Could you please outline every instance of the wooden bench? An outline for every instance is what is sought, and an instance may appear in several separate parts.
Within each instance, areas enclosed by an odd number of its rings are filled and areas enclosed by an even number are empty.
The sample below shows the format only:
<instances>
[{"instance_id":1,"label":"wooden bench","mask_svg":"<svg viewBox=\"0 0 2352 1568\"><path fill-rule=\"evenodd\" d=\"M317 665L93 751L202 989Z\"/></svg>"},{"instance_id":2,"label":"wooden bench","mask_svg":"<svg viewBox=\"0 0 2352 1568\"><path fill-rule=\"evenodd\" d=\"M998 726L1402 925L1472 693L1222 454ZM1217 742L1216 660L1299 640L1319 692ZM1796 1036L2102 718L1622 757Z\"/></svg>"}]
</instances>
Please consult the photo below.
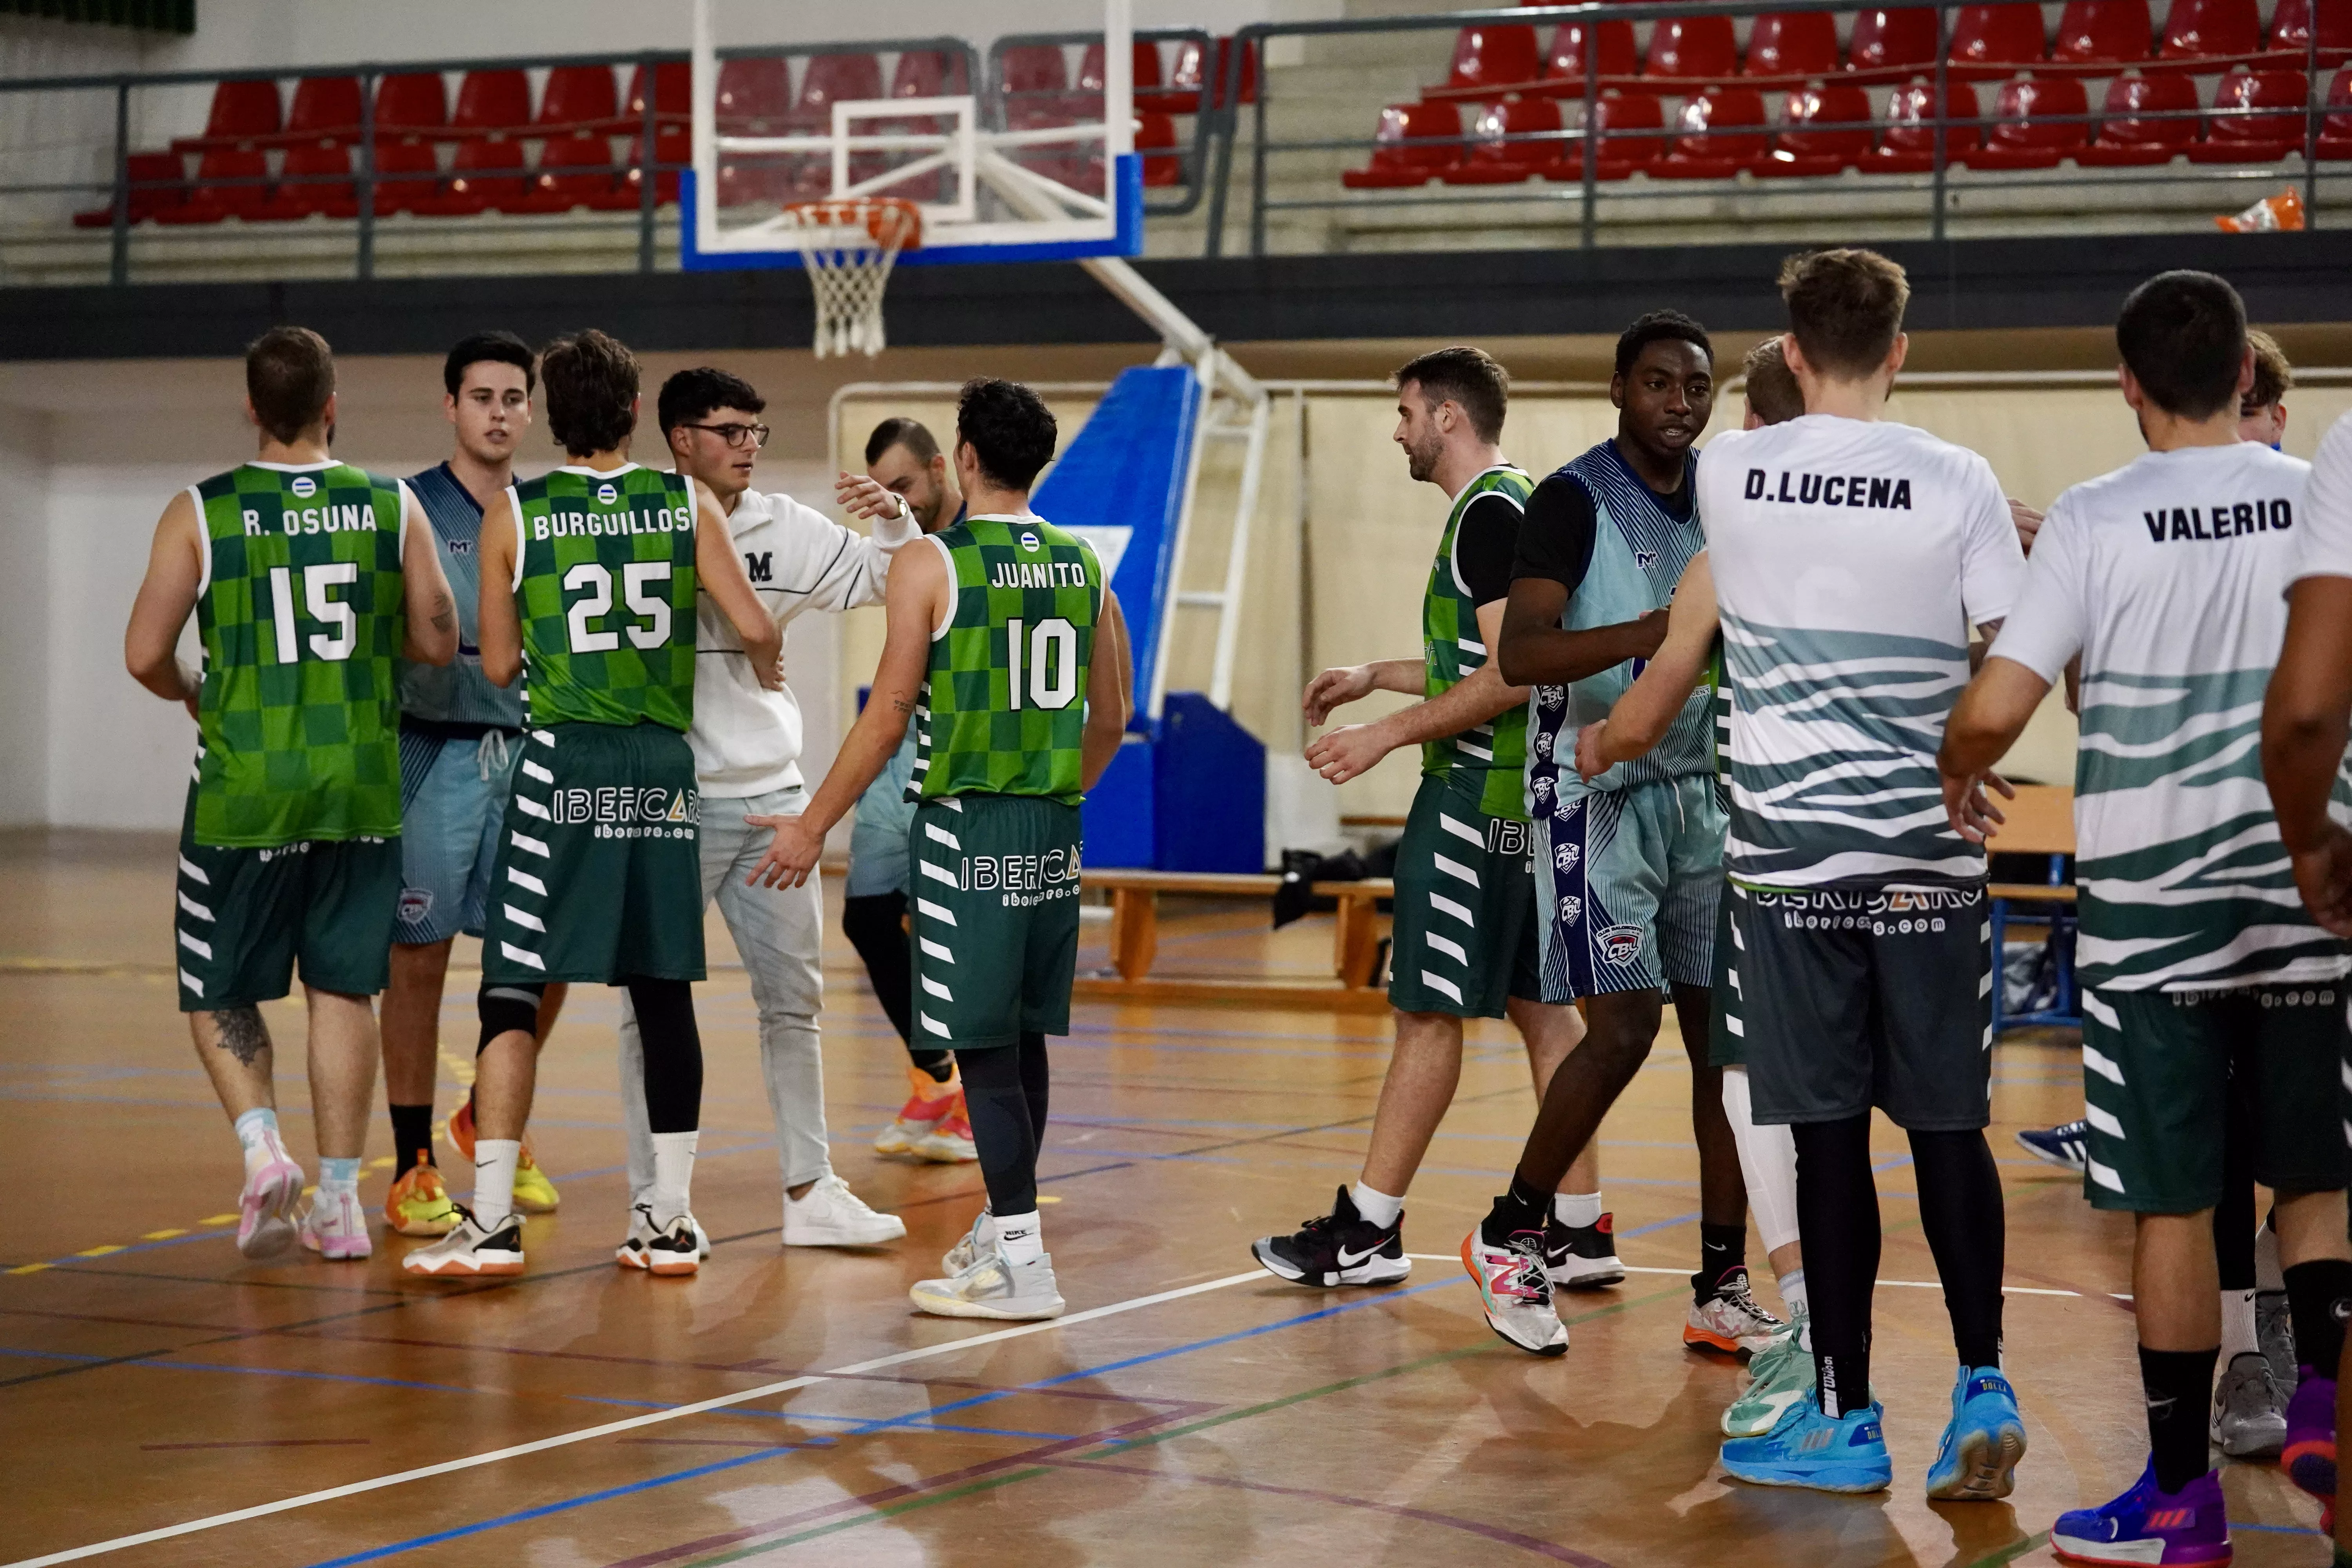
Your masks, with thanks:
<instances>
[{"instance_id":1,"label":"wooden bench","mask_svg":"<svg viewBox=\"0 0 2352 1568\"><path fill-rule=\"evenodd\" d=\"M1108 892L1111 902L1111 975L1079 975L1074 994L1099 999L1173 1003L1212 1002L1267 1007L1364 1012L1386 1011L1386 991L1372 984L1381 933L1376 901L1393 897L1393 882L1387 879L1316 883L1313 892L1338 900L1332 982L1315 983L1151 975L1158 947L1158 900L1160 894L1269 900L1283 883L1279 875L1169 872L1145 869L1088 868L1082 873L1082 887Z\"/></svg>"}]
</instances>

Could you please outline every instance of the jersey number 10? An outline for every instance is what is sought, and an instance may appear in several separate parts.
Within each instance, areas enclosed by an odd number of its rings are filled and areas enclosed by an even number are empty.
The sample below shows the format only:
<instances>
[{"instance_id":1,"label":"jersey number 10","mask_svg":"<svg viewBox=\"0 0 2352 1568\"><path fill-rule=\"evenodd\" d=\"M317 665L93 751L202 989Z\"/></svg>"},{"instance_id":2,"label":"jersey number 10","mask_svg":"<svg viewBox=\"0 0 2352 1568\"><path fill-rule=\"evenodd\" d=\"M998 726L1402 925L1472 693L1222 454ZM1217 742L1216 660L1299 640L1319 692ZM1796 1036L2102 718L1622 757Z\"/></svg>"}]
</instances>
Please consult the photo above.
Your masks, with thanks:
<instances>
[{"instance_id":1,"label":"jersey number 10","mask_svg":"<svg viewBox=\"0 0 2352 1568\"><path fill-rule=\"evenodd\" d=\"M1066 619L1056 617L1037 622L1027 630L1027 684L1029 705L1042 710L1057 710L1068 707L1077 697L1076 630ZM1009 707L1016 711L1023 707L1024 622L1016 617L1006 623Z\"/></svg>"},{"instance_id":2,"label":"jersey number 10","mask_svg":"<svg viewBox=\"0 0 2352 1568\"><path fill-rule=\"evenodd\" d=\"M612 571L604 564L591 562L574 565L562 580L565 592L581 594L565 613L571 652L599 653L614 651L620 647L619 632L595 629L592 623L613 610L614 584ZM626 627L627 637L637 649L653 650L670 641L673 609L666 596L672 575L672 563L666 561L627 563L621 568L623 597L627 608L645 619ZM659 594L647 591L659 584Z\"/></svg>"}]
</instances>

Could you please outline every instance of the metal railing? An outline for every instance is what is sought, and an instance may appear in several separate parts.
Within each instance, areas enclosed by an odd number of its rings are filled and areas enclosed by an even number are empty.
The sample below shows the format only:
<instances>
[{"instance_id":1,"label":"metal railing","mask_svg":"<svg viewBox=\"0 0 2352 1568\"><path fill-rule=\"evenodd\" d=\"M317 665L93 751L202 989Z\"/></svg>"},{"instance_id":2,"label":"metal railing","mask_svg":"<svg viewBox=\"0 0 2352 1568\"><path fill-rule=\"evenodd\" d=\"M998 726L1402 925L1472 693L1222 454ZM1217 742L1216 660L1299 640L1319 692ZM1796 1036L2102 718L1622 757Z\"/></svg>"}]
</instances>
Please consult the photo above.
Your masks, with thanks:
<instances>
[{"instance_id":1,"label":"metal railing","mask_svg":"<svg viewBox=\"0 0 2352 1568\"><path fill-rule=\"evenodd\" d=\"M1219 79L1213 68L1218 39L1203 27L1136 27L1131 35L1136 45L1192 44L1204 64L1203 79L1192 96L1198 100L1192 109L1168 111L1191 120L1191 129L1175 152L1183 193L1176 200L1154 202L1147 182L1145 213L1156 216L1181 216L1195 211L1204 196L1208 150L1229 117L1230 106L1218 101ZM1076 81L1065 94L1028 94L1003 88L1003 58L1013 48L1100 46L1104 40L1100 33L1056 32L1002 35L990 45L982 101L993 107L994 129L1005 130L1009 115L1028 98L1088 98L1083 84ZM1164 86L1135 89L1136 96L1179 97L1187 89ZM1156 153L1139 145L1137 152L1149 160Z\"/></svg>"},{"instance_id":2,"label":"metal railing","mask_svg":"<svg viewBox=\"0 0 2352 1568\"><path fill-rule=\"evenodd\" d=\"M1855 0L1617 0L1598 4L1526 6L1396 17L1249 24L1239 30L1227 59L1224 102L1237 95L1244 58L1276 39L1462 31L1472 27L1578 24L1583 28L1583 79L1538 78L1528 83L1496 83L1488 95L1495 100L1529 89L1549 96L1575 97L1588 107L1587 125L1548 134L1549 138L1580 149L1580 246L1589 250L1597 245L1602 142L1613 137L1671 138L1690 133L1677 128L1589 131L1590 112L1606 85L1659 96L1692 94L1706 87L1743 85L1737 69L1719 78L1640 78L1623 83L1601 71L1597 29L1601 24L1858 11ZM1959 0L1931 0L1937 22L1934 60L1902 68L1902 77L1932 84L1931 116L1901 123L1932 132L1931 164L1926 183L1932 238L1946 237L1954 132L1973 129L1980 134L2000 121L1996 115L1950 116L1952 83L2043 74L2113 78L2147 65L2163 72L2221 71L2228 62L2179 59L2082 66L2048 62L1980 66L1951 60L1953 20ZM1250 139L1249 254L1265 255L1269 211L1376 205L1341 200L1276 201L1269 196L1269 160L1278 153L1377 147L1371 140L1275 142L1268 138L1267 117L1274 96L1272 72L1260 71ZM2303 195L2307 223L2318 217L2317 147L2327 110L2322 60L2341 51L2321 51L2316 6L2306 26ZM1204 246L1206 256L1222 255L1237 136L1228 132L1218 142ZM2110 118L2158 119L2156 110L2127 114L2033 115L2035 121L2097 123ZM2106 184L2227 177L2193 174L2108 178ZM1791 126L1729 127L1719 134L1769 137ZM1808 79L1826 82L1864 79L1864 74L1841 71ZM2072 182L2003 180L2005 189ZM1801 178L1772 183L1775 188L1801 189L1811 182ZM2272 117L2294 111L2268 108L2248 112ZM1465 199L1449 195L1428 205L1460 205ZM1412 145L1444 145L1444 139L1415 140ZM1875 118L1866 123L1880 130L1894 122ZM1538 195L1500 199L1561 200ZM1491 139L1462 137L1465 148ZM1580 89L1573 94L1549 90L1564 85ZM1888 72L1869 73L1883 83Z\"/></svg>"}]
</instances>

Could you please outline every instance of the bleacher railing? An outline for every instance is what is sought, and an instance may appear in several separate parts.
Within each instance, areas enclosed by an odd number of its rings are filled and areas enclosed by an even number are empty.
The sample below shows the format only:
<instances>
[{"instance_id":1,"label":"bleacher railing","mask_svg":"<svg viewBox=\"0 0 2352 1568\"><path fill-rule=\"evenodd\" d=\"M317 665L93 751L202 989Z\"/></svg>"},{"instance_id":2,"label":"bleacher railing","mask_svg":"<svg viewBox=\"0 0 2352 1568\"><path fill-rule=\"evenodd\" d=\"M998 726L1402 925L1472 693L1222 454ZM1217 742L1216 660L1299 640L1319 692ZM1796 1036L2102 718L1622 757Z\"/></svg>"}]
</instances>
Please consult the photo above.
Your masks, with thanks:
<instances>
[{"instance_id":1,"label":"bleacher railing","mask_svg":"<svg viewBox=\"0 0 2352 1568\"><path fill-rule=\"evenodd\" d=\"M1180 216L1196 210L1204 194L1208 148L1228 109L1219 101L1218 40L1208 29L1195 26L1133 28L1132 38L1139 49L1174 44L1179 63L1189 58L1203 63L1196 82L1138 84L1133 90L1139 123L1153 113L1191 121L1170 149L1149 146L1139 137L1136 150L1144 158L1145 212L1153 216ZM1011 129L1011 121L1029 110L1052 114L1067 100L1089 96L1087 83L1077 79L1067 90L1024 90L1006 85L1006 56L1016 51L1042 48L1091 47L1098 52L1104 41L1101 33L1068 31L1002 35L990 44L982 100L997 131ZM1180 191L1173 198L1159 199L1151 193L1163 188L1158 166L1163 158L1172 163L1176 174L1167 183ZM1093 85L1094 118L1099 118L1100 83Z\"/></svg>"},{"instance_id":2,"label":"bleacher railing","mask_svg":"<svg viewBox=\"0 0 2352 1568\"><path fill-rule=\"evenodd\" d=\"M1427 32L1459 34L1485 26L1582 26L1581 77L1544 77L1465 88L1423 88L1423 101L1496 102L1532 96L1573 100L1589 107L1585 123L1541 132L1412 138L1410 146L1473 148L1520 142L1558 143L1577 177L1572 195L1544 182L1473 197L1450 192L1427 197L1391 188L1374 197L1282 197L1272 194L1270 163L1282 154L1380 149L1371 138L1276 142L1267 130L1278 77L1264 70L1249 112L1248 254L1265 255L1269 212L1575 202L1582 248L1598 245L1605 146L1612 140L1770 139L1793 128L1784 123L1591 127L1590 110L1608 92L1691 98L1708 89L1917 82L1930 89L1927 115L1823 121L1820 130L1928 131L1930 166L1912 182L1927 199L1928 232L1937 241L1946 237L1956 173L1968 179L1967 159L1955 156L1955 143L1970 132L1979 142L2003 121L1999 114L1952 115L1950 89L1957 84L2033 78L2112 79L2131 73L2213 75L2239 63L2273 62L2302 68L2305 84L2299 184L2306 224L2317 225L2321 205L2319 154L2323 122L2348 109L2326 104L2327 69L2343 66L2348 51L2321 47L2329 0L2310 0L2301 60L2273 53L2073 63L2042 59L1979 64L1952 58L1955 15L1968 8L1957 0L1890 7L1857 5L1853 0L1617 0L1613 3L1515 7L1362 19L1253 23L1240 29L1228 57L1223 102L1234 102L1244 62L1277 40ZM1937 37L1933 60L1874 69L1759 78L1733 69L1705 77L1614 76L1602 70L1598 32L1603 23L1661 24L1691 18L1840 14L1885 9L1935 12ZM2115 120L2275 118L2296 110L2258 105L2252 108L2030 114L2032 123L2095 126ZM2137 174L2100 170L2099 184L2270 180L2284 172L2273 160L2263 167L2231 173L2212 166L2152 167ZM1208 257L1223 254L1238 133L1219 137L1204 244ZM1826 180L1801 177L1738 183L1742 195L1820 191ZM1612 202L1688 196L1695 187L1661 182L1662 186L1605 192ZM2007 190L2079 184L2078 179L2035 180L2002 174L1996 183ZM1902 191L1905 175L1874 176L1869 189Z\"/></svg>"}]
</instances>

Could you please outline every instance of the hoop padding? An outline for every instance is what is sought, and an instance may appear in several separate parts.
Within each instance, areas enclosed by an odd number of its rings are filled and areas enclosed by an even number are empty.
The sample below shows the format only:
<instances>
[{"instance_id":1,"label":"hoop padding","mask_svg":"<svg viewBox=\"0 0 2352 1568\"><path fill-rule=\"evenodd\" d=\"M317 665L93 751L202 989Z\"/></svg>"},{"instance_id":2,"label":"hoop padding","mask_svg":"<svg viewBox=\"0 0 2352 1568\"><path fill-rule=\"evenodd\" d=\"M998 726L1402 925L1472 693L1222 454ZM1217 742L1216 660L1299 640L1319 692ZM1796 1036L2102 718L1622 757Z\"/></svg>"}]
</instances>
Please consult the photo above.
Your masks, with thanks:
<instances>
[{"instance_id":1,"label":"hoop padding","mask_svg":"<svg viewBox=\"0 0 2352 1568\"><path fill-rule=\"evenodd\" d=\"M898 252L920 246L921 216L917 205L898 197L856 197L787 203L782 216L803 258L814 297L816 319L814 350L817 358L859 351L872 357L885 348L883 298Z\"/></svg>"}]
</instances>

